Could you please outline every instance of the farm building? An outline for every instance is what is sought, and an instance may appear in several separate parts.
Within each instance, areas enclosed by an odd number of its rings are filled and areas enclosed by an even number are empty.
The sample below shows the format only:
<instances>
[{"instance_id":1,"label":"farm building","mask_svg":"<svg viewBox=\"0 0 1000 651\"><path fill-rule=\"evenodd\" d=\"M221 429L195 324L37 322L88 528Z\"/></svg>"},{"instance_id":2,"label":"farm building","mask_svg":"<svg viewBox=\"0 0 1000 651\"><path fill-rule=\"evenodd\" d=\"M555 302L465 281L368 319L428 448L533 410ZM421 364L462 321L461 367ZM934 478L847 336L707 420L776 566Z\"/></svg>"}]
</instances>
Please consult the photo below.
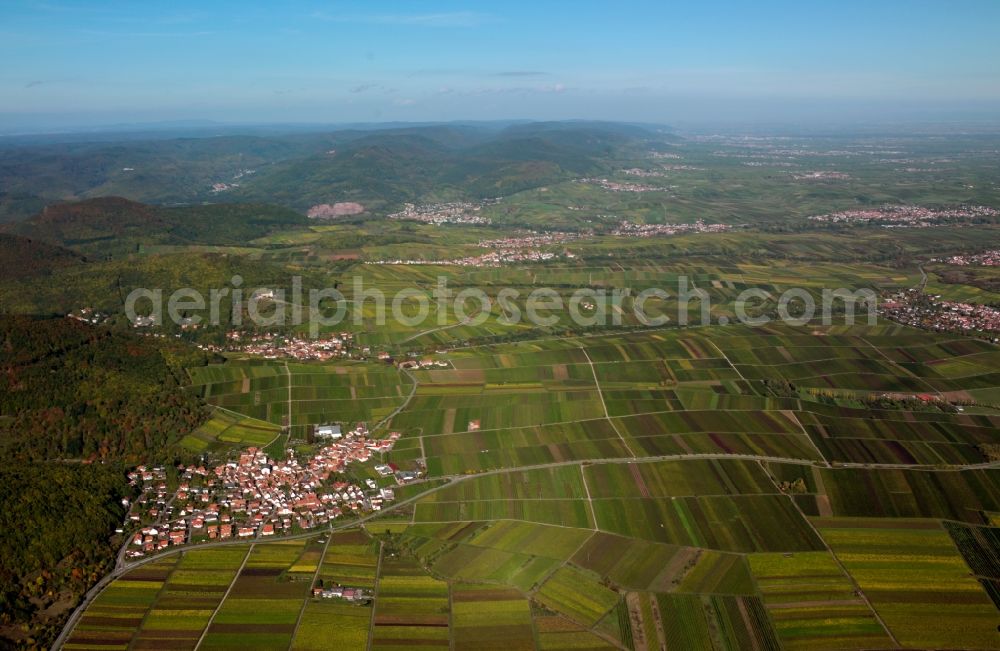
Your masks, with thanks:
<instances>
[{"instance_id":1,"label":"farm building","mask_svg":"<svg viewBox=\"0 0 1000 651\"><path fill-rule=\"evenodd\" d=\"M321 425L316 427L315 431L315 435L317 438L330 439L338 439L342 437L342 431L340 425L336 424L329 425Z\"/></svg>"}]
</instances>

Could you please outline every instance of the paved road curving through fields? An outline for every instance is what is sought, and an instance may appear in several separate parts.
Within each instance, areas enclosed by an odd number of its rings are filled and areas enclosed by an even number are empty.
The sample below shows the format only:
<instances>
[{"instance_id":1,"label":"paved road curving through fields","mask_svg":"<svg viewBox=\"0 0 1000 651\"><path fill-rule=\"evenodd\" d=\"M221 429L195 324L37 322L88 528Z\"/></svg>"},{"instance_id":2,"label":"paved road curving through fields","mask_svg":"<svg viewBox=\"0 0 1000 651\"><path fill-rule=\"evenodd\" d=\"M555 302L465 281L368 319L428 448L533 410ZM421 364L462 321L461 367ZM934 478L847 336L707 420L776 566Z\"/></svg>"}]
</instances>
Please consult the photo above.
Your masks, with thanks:
<instances>
[{"instance_id":1,"label":"paved road curving through fields","mask_svg":"<svg viewBox=\"0 0 1000 651\"><path fill-rule=\"evenodd\" d=\"M419 480L420 483L447 480L445 483L367 515L324 528L305 533L272 538L273 541L302 539L337 531L356 527L390 512L413 503L427 495L462 482L485 476L582 464L596 465L603 464L625 464L675 460L679 461L690 460L733 459L807 466L817 465L819 461L755 455L727 454L708 454L666 455L630 458L575 460L491 470L477 473L436 477ZM115 569L96 583L84 596L81 602L71 615L52 648L61 649L85 610L114 580L134 569L155 560L183 552L228 546L250 544L254 541L238 540L217 541L171 548L164 552L152 555L130 562L124 561L124 554L130 542L130 537L119 552ZM916 465L912 464L840 463L832 468L891 469L903 469L928 472L949 472L980 469L1000 469L1000 461L984 463L946 466Z\"/></svg>"}]
</instances>

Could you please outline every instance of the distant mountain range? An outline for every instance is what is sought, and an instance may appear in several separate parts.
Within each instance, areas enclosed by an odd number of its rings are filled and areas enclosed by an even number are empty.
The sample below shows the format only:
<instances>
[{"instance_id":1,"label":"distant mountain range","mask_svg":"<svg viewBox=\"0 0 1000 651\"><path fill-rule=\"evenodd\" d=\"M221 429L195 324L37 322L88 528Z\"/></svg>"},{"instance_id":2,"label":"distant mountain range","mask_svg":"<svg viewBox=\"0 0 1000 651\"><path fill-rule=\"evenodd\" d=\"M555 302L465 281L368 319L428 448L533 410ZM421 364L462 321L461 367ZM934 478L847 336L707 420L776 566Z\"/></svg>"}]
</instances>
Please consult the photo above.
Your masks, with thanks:
<instances>
[{"instance_id":1,"label":"distant mountain range","mask_svg":"<svg viewBox=\"0 0 1000 651\"><path fill-rule=\"evenodd\" d=\"M270 201L301 212L316 204L356 200L375 215L396 209L401 202L444 197L474 199L505 194L607 169L609 159L632 158L661 143L677 139L668 132L639 125L581 122L459 123L432 125L368 125L319 132L271 126L215 129L210 125L188 125L178 130L52 135L0 139L0 221L23 220L52 202L112 196L161 205L250 201ZM179 132L185 136L164 137Z\"/></svg>"}]
</instances>

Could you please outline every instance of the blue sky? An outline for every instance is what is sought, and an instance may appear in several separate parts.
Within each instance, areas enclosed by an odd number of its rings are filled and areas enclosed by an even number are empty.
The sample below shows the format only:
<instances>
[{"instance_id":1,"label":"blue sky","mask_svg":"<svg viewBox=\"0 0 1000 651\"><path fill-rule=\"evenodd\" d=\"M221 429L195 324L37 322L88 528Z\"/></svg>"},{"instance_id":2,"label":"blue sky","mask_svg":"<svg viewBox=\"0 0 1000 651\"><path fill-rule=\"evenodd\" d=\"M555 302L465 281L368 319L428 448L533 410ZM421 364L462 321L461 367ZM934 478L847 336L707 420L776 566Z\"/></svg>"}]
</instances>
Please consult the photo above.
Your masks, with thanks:
<instances>
[{"instance_id":1,"label":"blue sky","mask_svg":"<svg viewBox=\"0 0 1000 651\"><path fill-rule=\"evenodd\" d=\"M294 121L318 122L532 118L594 118L676 123L718 120L734 122L989 118L1000 117L1000 2L993 0L924 0L700 2L557 2L508 0L488 3L418 2L76 2L3 0L0 17L0 126L77 125L204 118L231 122Z\"/></svg>"}]
</instances>

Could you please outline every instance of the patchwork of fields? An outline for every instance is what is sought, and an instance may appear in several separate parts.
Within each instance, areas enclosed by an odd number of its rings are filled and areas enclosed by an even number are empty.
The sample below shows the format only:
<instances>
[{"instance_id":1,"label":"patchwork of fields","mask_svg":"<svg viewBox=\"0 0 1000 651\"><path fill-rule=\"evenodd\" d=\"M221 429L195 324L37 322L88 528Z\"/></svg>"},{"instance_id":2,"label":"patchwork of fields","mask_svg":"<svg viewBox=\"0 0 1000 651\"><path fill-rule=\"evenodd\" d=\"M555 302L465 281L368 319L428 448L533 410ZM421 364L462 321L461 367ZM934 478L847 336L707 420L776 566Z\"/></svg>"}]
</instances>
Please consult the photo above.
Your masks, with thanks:
<instances>
[{"instance_id":1,"label":"patchwork of fields","mask_svg":"<svg viewBox=\"0 0 1000 651\"><path fill-rule=\"evenodd\" d=\"M890 326L718 328L543 340L458 349L427 356L448 366L402 373L390 365L258 363L243 361L191 370L195 387L220 410L185 444L194 451L285 441L284 425L299 437L307 424L328 421L380 421L403 435L385 460L426 469L426 481L398 488L396 502L364 522L334 521L333 530L294 540L234 544L154 558L115 580L85 612L65 648L288 649L394 649L418 647L469 649L689 649L998 648L1000 611L1000 476L989 447L1000 440L1000 413L982 397L1000 389L1000 349L981 341L934 336ZM363 588L373 599L359 603L311 596L318 583Z\"/></svg>"},{"instance_id":2,"label":"patchwork of fields","mask_svg":"<svg viewBox=\"0 0 1000 651\"><path fill-rule=\"evenodd\" d=\"M550 340L456 350L443 355L454 368L416 371L417 393L391 421L391 426L407 433L394 455L405 461L422 455L432 476L595 459L672 456L739 455L843 464L962 465L986 462L980 446L997 440L1000 417L993 409L968 409L963 413L932 409L872 408L861 401L874 395L911 396L970 401L1000 388L1000 350L986 342L931 337L900 326L718 328Z\"/></svg>"},{"instance_id":3,"label":"patchwork of fields","mask_svg":"<svg viewBox=\"0 0 1000 651\"><path fill-rule=\"evenodd\" d=\"M305 438L306 426L334 421L353 422L378 422L403 403L411 387L403 374L390 365L358 363L322 364L251 360L239 360L223 365L197 367L189 369L193 387L208 403L217 406L221 414L241 414L252 418L240 423L243 430L251 429L262 432L290 426L292 437ZM241 434L241 438L227 437L233 430L215 432L220 426L211 421L193 436L210 445L216 441L257 445L266 438L271 441L275 435L254 437ZM187 448L198 449L199 441L184 441Z\"/></svg>"}]
</instances>

